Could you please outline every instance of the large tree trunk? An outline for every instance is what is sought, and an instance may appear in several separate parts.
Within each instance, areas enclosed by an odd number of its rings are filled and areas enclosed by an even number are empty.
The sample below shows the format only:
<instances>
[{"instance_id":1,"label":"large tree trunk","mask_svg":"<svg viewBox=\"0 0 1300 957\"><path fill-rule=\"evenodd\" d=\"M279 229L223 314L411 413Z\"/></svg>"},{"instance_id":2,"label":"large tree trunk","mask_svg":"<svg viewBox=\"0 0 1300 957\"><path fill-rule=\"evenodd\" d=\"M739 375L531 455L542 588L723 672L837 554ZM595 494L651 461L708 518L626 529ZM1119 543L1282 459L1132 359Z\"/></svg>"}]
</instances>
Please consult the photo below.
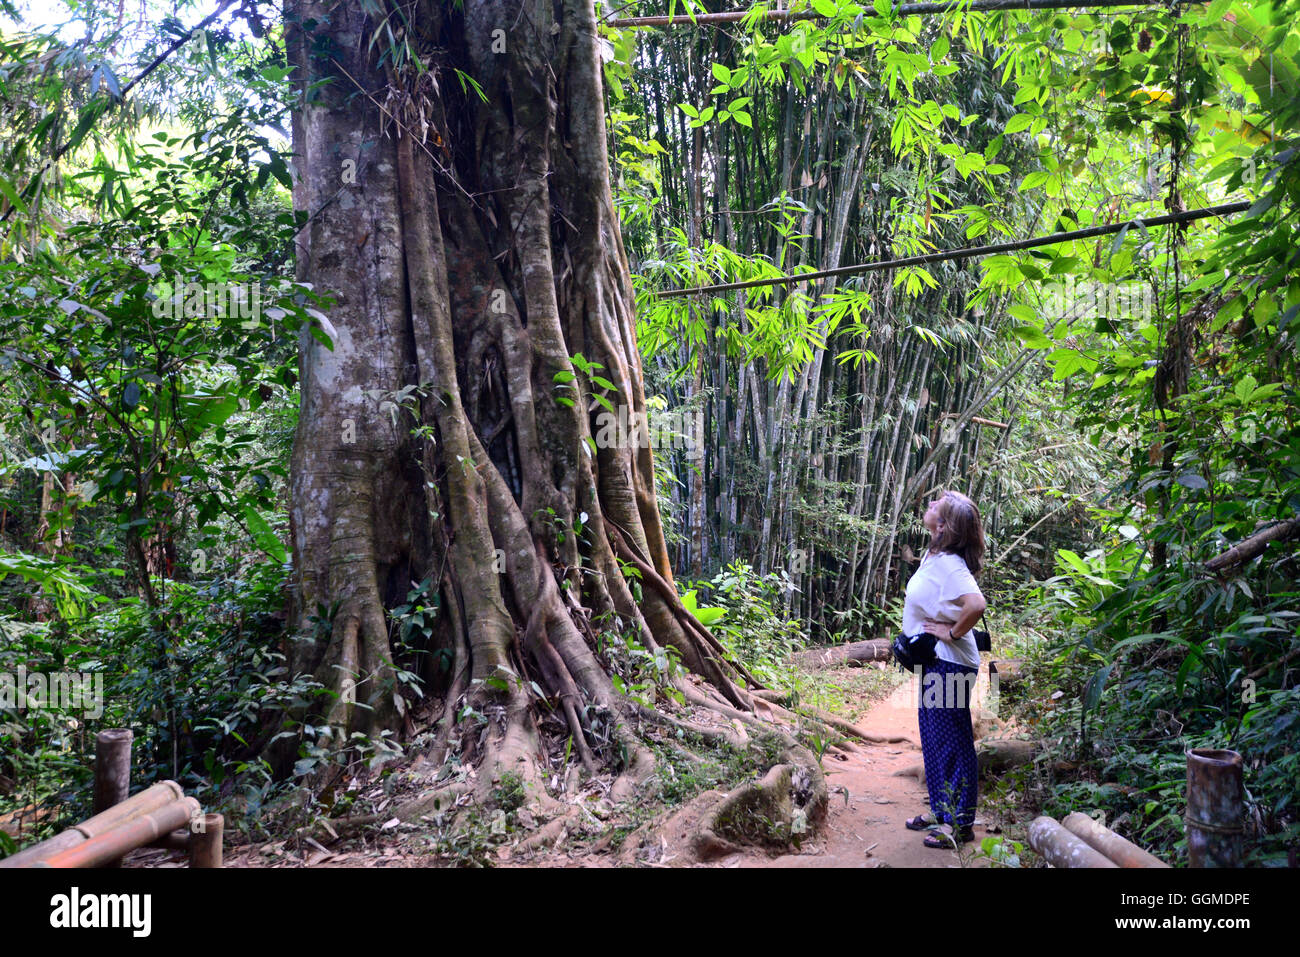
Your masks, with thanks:
<instances>
[{"instance_id":1,"label":"large tree trunk","mask_svg":"<svg viewBox=\"0 0 1300 957\"><path fill-rule=\"evenodd\" d=\"M486 735L465 735L467 753L500 769L529 772L538 753L530 680L561 705L584 763L607 757L583 729L590 716L628 713L595 649L597 632L630 633L651 650L667 644L743 712L752 709L711 640L677 602L656 503L649 443L598 428L594 389L635 423L646 414L629 273L609 188L599 60L591 0L467 0L463 3L293 0L287 15L291 55L305 103L295 115L296 207L310 217L299 238L300 278L334 297L327 313L333 349L303 333L300 356L302 403L292 462L292 536L296 571L297 669L314 673L336 693L324 717L335 732L372 734L396 726L402 706L386 612L425 578L440 601L440 624L429 650L431 687L446 702L442 749L464 703L488 718ZM644 751L611 721L634 763ZM578 353L614 388L594 383ZM635 590L624 576L621 561L638 568Z\"/></svg>"}]
</instances>

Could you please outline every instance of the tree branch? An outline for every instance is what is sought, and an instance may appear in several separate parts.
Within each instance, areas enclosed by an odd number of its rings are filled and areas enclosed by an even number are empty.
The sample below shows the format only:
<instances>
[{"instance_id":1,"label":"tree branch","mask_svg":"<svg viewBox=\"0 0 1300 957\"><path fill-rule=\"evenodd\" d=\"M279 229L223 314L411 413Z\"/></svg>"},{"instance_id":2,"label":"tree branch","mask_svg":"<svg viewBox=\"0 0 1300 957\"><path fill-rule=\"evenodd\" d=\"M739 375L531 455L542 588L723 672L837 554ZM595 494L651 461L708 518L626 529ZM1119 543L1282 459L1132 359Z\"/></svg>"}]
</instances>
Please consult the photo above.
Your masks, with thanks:
<instances>
[{"instance_id":1,"label":"tree branch","mask_svg":"<svg viewBox=\"0 0 1300 957\"><path fill-rule=\"evenodd\" d=\"M129 92L150 75L198 32L204 29L231 6L236 0L221 0L216 10L182 35L178 37L162 52L120 90L116 100L122 103ZM71 137L55 150L48 163L44 164L37 174L37 179L43 177L46 170L52 167L67 151L81 143L85 135L99 118L98 114L81 131L79 122L78 128ZM0 218L0 222L6 222L17 207L12 203ZM96 109L97 100L93 100L85 109Z\"/></svg>"},{"instance_id":2,"label":"tree branch","mask_svg":"<svg viewBox=\"0 0 1300 957\"><path fill-rule=\"evenodd\" d=\"M1284 541L1300 533L1300 515L1293 518L1276 523L1261 530L1224 552L1210 559L1205 563L1205 567L1212 572L1219 572L1248 561L1262 554L1269 542Z\"/></svg>"}]
</instances>

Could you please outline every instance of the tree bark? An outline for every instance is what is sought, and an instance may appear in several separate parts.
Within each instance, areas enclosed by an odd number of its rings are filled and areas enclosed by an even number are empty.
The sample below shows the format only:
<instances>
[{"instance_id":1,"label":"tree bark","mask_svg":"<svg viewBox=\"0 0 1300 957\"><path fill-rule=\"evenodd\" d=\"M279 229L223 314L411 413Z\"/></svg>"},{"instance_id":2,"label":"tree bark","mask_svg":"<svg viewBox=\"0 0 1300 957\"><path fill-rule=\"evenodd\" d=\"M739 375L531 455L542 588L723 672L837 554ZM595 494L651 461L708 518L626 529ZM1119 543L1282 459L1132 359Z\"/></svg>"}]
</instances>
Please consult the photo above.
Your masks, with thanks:
<instances>
[{"instance_id":1,"label":"tree bark","mask_svg":"<svg viewBox=\"0 0 1300 957\"><path fill-rule=\"evenodd\" d=\"M438 593L442 624L428 649L454 662L440 678L446 732L467 703L486 720L486 733L464 733L458 744L496 769L531 772L539 756L532 682L560 704L584 763L608 758L584 728L593 709L618 714L625 709L595 648L598 631L633 635L650 649L668 645L739 708L749 704L701 629L685 627L673 600L643 574L635 592L624 577L613 541L671 591L672 575L656 503L651 451L636 429L646 411L629 273L610 192L595 21L589 1L478 0L402 3L376 18L361 1L293 0L288 16L290 50L303 100L295 115L296 207L309 218L299 237L299 278L334 299L326 309L332 349L304 329L300 346L302 403L292 462L291 513L298 631L293 666L315 675L332 693L324 718L335 735L393 729L406 705L396 673L388 612L422 579ZM612 403L631 434L607 435L595 394Z\"/></svg>"},{"instance_id":2,"label":"tree bark","mask_svg":"<svg viewBox=\"0 0 1300 957\"><path fill-rule=\"evenodd\" d=\"M794 654L793 659L801 669L814 670L851 664L857 664L889 660L891 656L889 640L869 640L854 642L843 645L810 649Z\"/></svg>"}]
</instances>

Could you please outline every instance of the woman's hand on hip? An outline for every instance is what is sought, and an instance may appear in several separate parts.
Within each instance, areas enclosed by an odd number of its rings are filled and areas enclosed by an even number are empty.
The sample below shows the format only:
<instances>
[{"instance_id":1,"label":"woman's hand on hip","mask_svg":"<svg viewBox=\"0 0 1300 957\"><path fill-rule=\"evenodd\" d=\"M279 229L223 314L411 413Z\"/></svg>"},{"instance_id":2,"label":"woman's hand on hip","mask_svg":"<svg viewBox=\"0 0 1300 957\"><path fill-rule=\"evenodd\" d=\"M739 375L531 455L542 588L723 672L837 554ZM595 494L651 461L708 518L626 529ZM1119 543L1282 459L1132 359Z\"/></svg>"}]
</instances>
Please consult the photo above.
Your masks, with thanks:
<instances>
[{"instance_id":1,"label":"woman's hand on hip","mask_svg":"<svg viewBox=\"0 0 1300 957\"><path fill-rule=\"evenodd\" d=\"M941 640L947 641L952 640L950 637L950 632L953 622L946 622L928 618L923 620L923 628L925 632Z\"/></svg>"}]
</instances>

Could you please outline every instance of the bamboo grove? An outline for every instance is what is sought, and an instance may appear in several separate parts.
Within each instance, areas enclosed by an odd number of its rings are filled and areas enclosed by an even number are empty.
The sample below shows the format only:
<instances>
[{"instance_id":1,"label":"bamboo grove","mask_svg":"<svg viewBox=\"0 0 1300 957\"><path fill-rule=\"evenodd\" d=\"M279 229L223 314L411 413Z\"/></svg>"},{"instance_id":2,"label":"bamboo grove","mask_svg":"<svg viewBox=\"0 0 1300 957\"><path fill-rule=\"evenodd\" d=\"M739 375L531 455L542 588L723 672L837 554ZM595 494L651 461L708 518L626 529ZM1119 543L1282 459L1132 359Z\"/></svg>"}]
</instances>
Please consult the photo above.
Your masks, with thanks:
<instances>
[{"instance_id":1,"label":"bamboo grove","mask_svg":"<svg viewBox=\"0 0 1300 957\"><path fill-rule=\"evenodd\" d=\"M769 38L721 28L645 35L633 79L646 104L641 115L623 115L624 183L630 194L653 178L658 202L632 222L632 245L640 250L647 314L641 333L669 400L703 413L701 468L689 467L680 454L674 487L682 528L680 560L696 574L742 558L764 571L784 569L799 589L792 610L830 625L830 610L885 604L899 577L899 544L915 544L909 519L921 494L957 483L989 502L990 533L1004 543L1020 530L1060 505L1044 497L1032 450L1054 445L1072 450L1064 492L1077 495L1097 479L1088 451L1056 431L1049 402L1027 395L1023 385L1042 376L1042 365L1016 348L990 346L1008 326L1007 296L973 303L980 276L964 265L798 285L770 294L657 303L651 290L700 278L815 269L962 245L974 237L1033 231L1041 203L1014 195L1007 204L985 170L1023 176L1037 166L1036 150L1001 132L1016 111L992 46L958 40L949 65L933 69L925 50L945 30L932 21L910 40L896 31L890 44L863 43L798 29ZM736 86L729 118L712 109L689 115L717 87ZM956 128L952 150L927 152L927 142L944 124ZM980 227L967 229L950 211L972 209ZM665 147L643 156L651 128ZM879 70L882 58L898 63L898 76ZM923 464L931 466L920 482L910 482ZM1028 428L1004 427L1023 416Z\"/></svg>"}]
</instances>

